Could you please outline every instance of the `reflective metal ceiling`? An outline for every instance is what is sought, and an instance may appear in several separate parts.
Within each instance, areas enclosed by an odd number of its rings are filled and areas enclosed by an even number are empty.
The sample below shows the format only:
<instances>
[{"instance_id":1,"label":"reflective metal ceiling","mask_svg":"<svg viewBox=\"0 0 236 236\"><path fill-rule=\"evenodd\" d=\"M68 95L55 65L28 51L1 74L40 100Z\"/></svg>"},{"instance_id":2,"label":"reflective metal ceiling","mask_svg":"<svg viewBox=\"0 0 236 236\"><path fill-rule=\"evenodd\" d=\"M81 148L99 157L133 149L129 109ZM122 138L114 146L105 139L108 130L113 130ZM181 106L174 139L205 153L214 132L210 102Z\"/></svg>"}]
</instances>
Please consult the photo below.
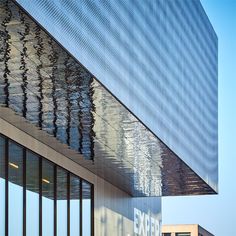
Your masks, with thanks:
<instances>
[{"instance_id":1,"label":"reflective metal ceiling","mask_svg":"<svg viewBox=\"0 0 236 236\"><path fill-rule=\"evenodd\" d=\"M114 95L159 138L172 150L209 185L217 191L218 178L218 88L217 76L218 66L218 42L216 34L199 0L154 0L137 1L133 0L82 0L78 1L72 0L61 1L43 0L32 1L24 0L14 0L19 4L69 52L96 77L98 81Z\"/></svg>"},{"instance_id":2,"label":"reflective metal ceiling","mask_svg":"<svg viewBox=\"0 0 236 236\"><path fill-rule=\"evenodd\" d=\"M0 32L1 36L0 43L0 104L10 108L30 122L73 149L82 154L87 161L83 162L78 158L78 163L125 191L134 196L156 196L216 193L163 143L155 136L127 109L113 96L77 61L53 40L40 26L35 23L20 9L13 2L0 0Z\"/></svg>"}]
</instances>

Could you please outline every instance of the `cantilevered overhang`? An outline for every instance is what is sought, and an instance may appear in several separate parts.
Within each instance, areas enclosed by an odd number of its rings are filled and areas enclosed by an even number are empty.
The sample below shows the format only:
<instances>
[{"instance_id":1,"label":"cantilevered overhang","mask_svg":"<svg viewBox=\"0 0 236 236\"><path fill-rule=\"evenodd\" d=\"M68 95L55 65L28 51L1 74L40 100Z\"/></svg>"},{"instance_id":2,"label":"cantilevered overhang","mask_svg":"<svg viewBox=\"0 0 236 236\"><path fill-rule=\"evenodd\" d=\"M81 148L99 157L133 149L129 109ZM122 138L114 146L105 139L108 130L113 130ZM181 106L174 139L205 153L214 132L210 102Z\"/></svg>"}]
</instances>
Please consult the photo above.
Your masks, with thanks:
<instances>
[{"instance_id":1,"label":"cantilevered overhang","mask_svg":"<svg viewBox=\"0 0 236 236\"><path fill-rule=\"evenodd\" d=\"M52 147L116 186L134 196L161 196L172 195L205 194L215 193L216 188L208 184L191 168L169 148L123 104L113 95L71 54L61 46L46 32L17 6L11 1L1 0L0 11L0 27L1 39L0 62L0 102L2 107L0 114L1 118L13 124L17 127L32 135L40 141Z\"/></svg>"}]
</instances>

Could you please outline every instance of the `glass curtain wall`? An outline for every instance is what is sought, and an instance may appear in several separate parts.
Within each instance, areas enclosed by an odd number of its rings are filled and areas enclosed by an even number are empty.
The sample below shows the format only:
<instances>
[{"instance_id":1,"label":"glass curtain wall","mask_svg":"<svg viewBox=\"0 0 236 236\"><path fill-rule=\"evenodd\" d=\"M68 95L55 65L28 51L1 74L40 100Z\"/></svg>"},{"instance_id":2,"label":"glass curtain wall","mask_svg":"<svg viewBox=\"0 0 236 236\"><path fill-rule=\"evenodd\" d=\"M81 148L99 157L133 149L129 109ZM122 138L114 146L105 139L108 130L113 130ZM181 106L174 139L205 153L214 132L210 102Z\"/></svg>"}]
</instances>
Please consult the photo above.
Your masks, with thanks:
<instances>
[{"instance_id":1,"label":"glass curtain wall","mask_svg":"<svg viewBox=\"0 0 236 236\"><path fill-rule=\"evenodd\" d=\"M54 163L48 162L50 161L43 160L42 165L42 235L45 236L54 236L54 210L55 188L54 184L55 168L53 164Z\"/></svg>"},{"instance_id":2,"label":"glass curtain wall","mask_svg":"<svg viewBox=\"0 0 236 236\"><path fill-rule=\"evenodd\" d=\"M57 208L57 235L60 236L67 236L67 226L68 228L67 221L67 201L68 191L67 180L68 176L66 171L61 168L58 167L57 170L57 197L56 195L57 201L56 200Z\"/></svg>"},{"instance_id":3,"label":"glass curtain wall","mask_svg":"<svg viewBox=\"0 0 236 236\"><path fill-rule=\"evenodd\" d=\"M80 186L80 178L76 177L78 176L71 175L70 178L70 231L71 235L80 235L80 214L77 213L82 211L79 210L81 209L80 202L81 197L80 195L81 191ZM79 189L78 187L79 185Z\"/></svg>"},{"instance_id":4,"label":"glass curtain wall","mask_svg":"<svg viewBox=\"0 0 236 236\"><path fill-rule=\"evenodd\" d=\"M26 234L32 236L38 236L39 234L39 157L33 153L29 151L27 151L26 158L26 203L27 201L26 208Z\"/></svg>"},{"instance_id":5,"label":"glass curtain wall","mask_svg":"<svg viewBox=\"0 0 236 236\"><path fill-rule=\"evenodd\" d=\"M4 235L5 233L5 141L3 137L1 135L0 137L0 217L0 235Z\"/></svg>"},{"instance_id":6,"label":"glass curtain wall","mask_svg":"<svg viewBox=\"0 0 236 236\"><path fill-rule=\"evenodd\" d=\"M82 181L82 217L83 221L82 225L83 229L83 236L91 235L91 220L90 222L91 216L91 184L85 181Z\"/></svg>"},{"instance_id":7,"label":"glass curtain wall","mask_svg":"<svg viewBox=\"0 0 236 236\"><path fill-rule=\"evenodd\" d=\"M0 236L70 236L93 236L93 185L64 169L12 141L0 134L0 229Z\"/></svg>"},{"instance_id":8,"label":"glass curtain wall","mask_svg":"<svg viewBox=\"0 0 236 236\"><path fill-rule=\"evenodd\" d=\"M8 179L8 220L9 228L8 226L9 236L22 236L23 234L23 148L20 146L10 141L8 146L9 146L8 154L9 152L8 173L9 174Z\"/></svg>"}]
</instances>

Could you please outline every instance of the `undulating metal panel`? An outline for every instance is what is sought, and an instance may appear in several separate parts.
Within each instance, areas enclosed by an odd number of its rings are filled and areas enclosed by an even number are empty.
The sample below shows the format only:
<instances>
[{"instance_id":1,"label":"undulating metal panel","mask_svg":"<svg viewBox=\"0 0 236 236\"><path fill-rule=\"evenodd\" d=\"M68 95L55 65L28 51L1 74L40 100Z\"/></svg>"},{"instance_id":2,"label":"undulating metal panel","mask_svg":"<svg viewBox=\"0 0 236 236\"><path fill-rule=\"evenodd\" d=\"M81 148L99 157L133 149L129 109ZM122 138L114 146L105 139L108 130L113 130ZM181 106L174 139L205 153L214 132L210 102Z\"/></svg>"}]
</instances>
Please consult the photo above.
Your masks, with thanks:
<instances>
[{"instance_id":1,"label":"undulating metal panel","mask_svg":"<svg viewBox=\"0 0 236 236\"><path fill-rule=\"evenodd\" d=\"M151 0L142 1L128 0L111 0L99 1L87 0L77 1L71 0L63 1L41 0L35 1L17 0L32 16L70 52L139 119L158 137L212 187L217 190L218 176L218 163L217 102L217 37L203 9L199 0L159 0L155 1Z\"/></svg>"},{"instance_id":2,"label":"undulating metal panel","mask_svg":"<svg viewBox=\"0 0 236 236\"><path fill-rule=\"evenodd\" d=\"M81 154L89 161L84 166L113 184L134 196L151 196L197 194L215 193L215 188L207 184L172 151L151 132L126 108L110 93L77 61L53 40L40 26L36 24L18 7L11 1L1 0L0 28L1 38L0 63L0 102L2 106L9 107L29 121ZM212 159L212 164L217 166L217 162ZM210 166L205 171L211 170L216 171ZM214 172L208 174L217 175Z\"/></svg>"}]
</instances>

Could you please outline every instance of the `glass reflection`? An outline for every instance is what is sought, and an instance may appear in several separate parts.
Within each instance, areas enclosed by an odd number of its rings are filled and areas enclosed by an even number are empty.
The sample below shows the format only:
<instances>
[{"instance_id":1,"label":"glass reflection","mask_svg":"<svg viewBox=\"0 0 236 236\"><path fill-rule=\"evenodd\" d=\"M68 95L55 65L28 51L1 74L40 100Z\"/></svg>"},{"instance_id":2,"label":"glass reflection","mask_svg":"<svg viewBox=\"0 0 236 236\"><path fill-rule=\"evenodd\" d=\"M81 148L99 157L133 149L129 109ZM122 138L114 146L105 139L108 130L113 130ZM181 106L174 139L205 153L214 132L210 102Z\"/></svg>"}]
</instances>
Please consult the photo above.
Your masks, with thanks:
<instances>
[{"instance_id":1,"label":"glass reflection","mask_svg":"<svg viewBox=\"0 0 236 236\"><path fill-rule=\"evenodd\" d=\"M86 236L91 235L91 184L85 181L83 181L82 184L82 219L82 236Z\"/></svg>"},{"instance_id":2,"label":"glass reflection","mask_svg":"<svg viewBox=\"0 0 236 236\"><path fill-rule=\"evenodd\" d=\"M38 236L39 234L39 157L31 152L27 150L26 163L26 235L29 236Z\"/></svg>"},{"instance_id":3,"label":"glass reflection","mask_svg":"<svg viewBox=\"0 0 236 236\"><path fill-rule=\"evenodd\" d=\"M0 135L0 216L1 214L0 221L0 235L4 235L5 233L5 140Z\"/></svg>"},{"instance_id":4,"label":"glass reflection","mask_svg":"<svg viewBox=\"0 0 236 236\"><path fill-rule=\"evenodd\" d=\"M181 195L196 193L211 193L215 192L196 176L191 175L188 167L178 169L179 164L173 167L171 155L181 161L177 156L153 135L111 94L95 80L90 73L64 50L34 22L30 19L16 6L9 1L2 1L0 8L1 33L0 42L1 47L0 54L0 70L4 73L0 81L0 105L9 107L32 123L70 147L70 148L79 152L87 159L94 159L95 165L101 161L97 157L102 156L102 160L107 163L107 167L101 168L90 168L95 174L107 179L120 188L132 195L140 196ZM162 57L169 48L170 43L166 42L159 38L161 44L154 44L160 57L157 64L158 72L144 70L150 77L150 83L146 83L146 75L132 81L132 86L137 87L134 94L128 94L132 101L140 99L140 108L137 114L141 119L147 110L149 115L144 119L145 123L150 119L150 124L159 124L152 128L160 128L158 134L166 134L172 144L171 140L179 139L179 151L196 158L202 165L197 166L205 172L204 166L210 168L211 177L208 181L217 186L217 162L215 157L217 153L217 143L213 137L217 137L216 129L209 129L218 123L210 116L205 118L202 125L211 124L207 129L196 129L194 124L202 124L192 114L193 121L189 117L192 106L182 106L172 99L172 92L179 98L185 98L179 92L181 86L188 92L195 83L195 76L189 76L189 85L170 78L176 78L179 72L166 70L166 67L178 69L183 67L168 64L177 60L168 60L173 57ZM162 35L166 21L160 21L157 31L158 35ZM214 141L211 145L205 141L205 135L201 135L201 130L206 130L209 136L207 140ZM177 180L180 175L184 177L186 184L180 185ZM173 173L169 179L169 169L164 167L169 165ZM211 110L212 102L202 109ZM205 144L213 151L206 154ZM189 149L192 145L185 145L192 140L195 148ZM116 63L112 67L120 72L120 68ZM188 96L190 100L198 103L193 99L200 96ZM187 132L192 121L191 128L197 132ZM178 9L173 4L173 14ZM119 179L114 173L121 172ZM177 124L180 129L172 129ZM200 76L198 82L206 77ZM120 90L121 94L125 94L125 90ZM159 10L162 15L163 5ZM187 66L184 72L189 73ZM156 116L156 112L164 115ZM146 94L151 96L148 101ZM210 87L200 85L205 89ZM170 116L173 122L168 122ZM136 96L139 92L143 96ZM199 157L208 157L203 160ZM157 100L159 104L152 103ZM106 78L105 74L100 79ZM155 122L151 122L154 118Z\"/></svg>"},{"instance_id":5,"label":"glass reflection","mask_svg":"<svg viewBox=\"0 0 236 236\"><path fill-rule=\"evenodd\" d=\"M22 147L19 146L12 142L9 142L9 161L8 165L9 175L9 226L9 236L19 236L23 235L23 151Z\"/></svg>"},{"instance_id":6,"label":"glass reflection","mask_svg":"<svg viewBox=\"0 0 236 236\"><path fill-rule=\"evenodd\" d=\"M71 174L70 177L70 231L71 235L80 235L80 213L79 215L80 209L80 178L77 177Z\"/></svg>"},{"instance_id":7,"label":"glass reflection","mask_svg":"<svg viewBox=\"0 0 236 236\"><path fill-rule=\"evenodd\" d=\"M67 172L64 170L58 167L57 170L57 236L67 236Z\"/></svg>"},{"instance_id":8,"label":"glass reflection","mask_svg":"<svg viewBox=\"0 0 236 236\"><path fill-rule=\"evenodd\" d=\"M51 163L45 160L43 160L42 165L42 235L45 236L53 236L54 234L54 183L54 165Z\"/></svg>"},{"instance_id":9,"label":"glass reflection","mask_svg":"<svg viewBox=\"0 0 236 236\"><path fill-rule=\"evenodd\" d=\"M23 235L23 186L25 183L26 197L26 236L38 236L40 233L39 216L40 210L39 206L40 196L40 182L42 185L42 235L45 236L59 236L67 236L69 232L67 226L69 222L70 236L79 235L82 228L82 236L91 236L91 225L92 195L91 193L92 185L76 176L35 154L0 135L0 236L5 235L5 180L6 152L9 153L8 169L9 175L9 226L8 224L9 232L8 236L19 236ZM54 232L54 214L57 221L57 227L56 232ZM40 162L42 159L42 179L40 176ZM5 150L5 143L8 143L9 148ZM70 215L69 219L67 214L69 209ZM55 196L57 200L54 202ZM26 171L24 176L24 170Z\"/></svg>"}]
</instances>

